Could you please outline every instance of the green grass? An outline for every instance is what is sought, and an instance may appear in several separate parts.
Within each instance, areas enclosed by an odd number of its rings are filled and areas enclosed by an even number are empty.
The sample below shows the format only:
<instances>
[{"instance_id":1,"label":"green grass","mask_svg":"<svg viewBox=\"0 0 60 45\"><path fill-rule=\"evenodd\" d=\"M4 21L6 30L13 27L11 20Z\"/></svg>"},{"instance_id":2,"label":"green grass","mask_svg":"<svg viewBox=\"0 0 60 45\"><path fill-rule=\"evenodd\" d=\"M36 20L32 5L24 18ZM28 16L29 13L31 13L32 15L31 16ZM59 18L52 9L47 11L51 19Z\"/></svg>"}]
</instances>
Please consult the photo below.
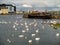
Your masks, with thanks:
<instances>
[{"instance_id":1,"label":"green grass","mask_svg":"<svg viewBox=\"0 0 60 45\"><path fill-rule=\"evenodd\" d=\"M60 28L60 23L55 23L57 24L53 24L53 27Z\"/></svg>"}]
</instances>

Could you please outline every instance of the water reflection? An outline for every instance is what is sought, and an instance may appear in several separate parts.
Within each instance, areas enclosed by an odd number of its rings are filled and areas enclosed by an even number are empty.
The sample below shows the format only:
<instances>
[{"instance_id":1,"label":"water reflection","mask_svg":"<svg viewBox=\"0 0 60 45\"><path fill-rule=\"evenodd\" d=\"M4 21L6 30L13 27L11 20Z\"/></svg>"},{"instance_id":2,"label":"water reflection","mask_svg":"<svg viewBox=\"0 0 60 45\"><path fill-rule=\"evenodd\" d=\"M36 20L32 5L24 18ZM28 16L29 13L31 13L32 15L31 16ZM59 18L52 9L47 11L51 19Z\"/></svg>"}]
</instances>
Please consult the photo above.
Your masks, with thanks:
<instances>
[{"instance_id":1,"label":"water reflection","mask_svg":"<svg viewBox=\"0 0 60 45\"><path fill-rule=\"evenodd\" d=\"M27 37L24 38L27 39Z\"/></svg>"},{"instance_id":2,"label":"water reflection","mask_svg":"<svg viewBox=\"0 0 60 45\"><path fill-rule=\"evenodd\" d=\"M10 39L7 39L7 42L10 43L11 43Z\"/></svg>"},{"instance_id":3,"label":"water reflection","mask_svg":"<svg viewBox=\"0 0 60 45\"><path fill-rule=\"evenodd\" d=\"M21 31L24 33L27 31L23 30Z\"/></svg>"},{"instance_id":4,"label":"water reflection","mask_svg":"<svg viewBox=\"0 0 60 45\"><path fill-rule=\"evenodd\" d=\"M18 28L15 28L15 32L17 29Z\"/></svg>"},{"instance_id":5,"label":"water reflection","mask_svg":"<svg viewBox=\"0 0 60 45\"><path fill-rule=\"evenodd\" d=\"M60 34L58 33L56 33L57 38Z\"/></svg>"},{"instance_id":6,"label":"water reflection","mask_svg":"<svg viewBox=\"0 0 60 45\"><path fill-rule=\"evenodd\" d=\"M59 45L58 43L59 43L60 40L57 39L58 37L60 37L60 23L59 20L56 20L57 19L53 20L53 19L49 20L48 19L47 20L43 20L43 19L24 19L24 18L21 18L19 16L18 17L16 16L14 17L14 16L11 16L11 19L9 18L10 16L7 17L6 16L4 20L2 15L2 19L0 18L0 29L2 29L0 30L0 34L1 36L0 37L3 43L6 45L29 45L31 43L31 45ZM36 44L36 42L39 42L38 44ZM14 43L11 42L14 41ZM8 44L8 43L11 43L11 44ZM6 42L6 41L8 41ZM57 41L59 41L57 42ZM7 38L8 38L8 39ZM60 39L60 38L59 38ZM6 39L7 39L7 40ZM29 43L29 44L28 44Z\"/></svg>"},{"instance_id":7,"label":"water reflection","mask_svg":"<svg viewBox=\"0 0 60 45\"><path fill-rule=\"evenodd\" d=\"M35 38L36 41L39 41L41 39L39 38Z\"/></svg>"},{"instance_id":8,"label":"water reflection","mask_svg":"<svg viewBox=\"0 0 60 45\"><path fill-rule=\"evenodd\" d=\"M24 36L25 35L20 35L17 37L23 38Z\"/></svg>"},{"instance_id":9,"label":"water reflection","mask_svg":"<svg viewBox=\"0 0 60 45\"><path fill-rule=\"evenodd\" d=\"M22 22L21 25L22 26L23 26Z\"/></svg>"},{"instance_id":10,"label":"water reflection","mask_svg":"<svg viewBox=\"0 0 60 45\"><path fill-rule=\"evenodd\" d=\"M27 41L30 43L32 43L32 40Z\"/></svg>"},{"instance_id":11,"label":"water reflection","mask_svg":"<svg viewBox=\"0 0 60 45\"><path fill-rule=\"evenodd\" d=\"M32 34L32 37L36 35L37 34Z\"/></svg>"},{"instance_id":12,"label":"water reflection","mask_svg":"<svg viewBox=\"0 0 60 45\"><path fill-rule=\"evenodd\" d=\"M39 29L37 29L36 32L37 34L39 31Z\"/></svg>"}]
</instances>

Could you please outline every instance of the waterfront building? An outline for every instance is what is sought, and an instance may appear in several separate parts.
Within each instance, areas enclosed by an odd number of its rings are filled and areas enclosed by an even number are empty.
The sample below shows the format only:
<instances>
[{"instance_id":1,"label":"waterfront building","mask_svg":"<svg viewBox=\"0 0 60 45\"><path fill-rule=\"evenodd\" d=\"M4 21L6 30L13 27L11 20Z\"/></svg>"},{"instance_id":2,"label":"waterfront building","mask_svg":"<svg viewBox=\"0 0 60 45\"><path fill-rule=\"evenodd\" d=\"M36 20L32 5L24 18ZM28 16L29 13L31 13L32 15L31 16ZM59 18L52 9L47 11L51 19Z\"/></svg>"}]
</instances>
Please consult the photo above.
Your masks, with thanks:
<instances>
[{"instance_id":1,"label":"waterfront building","mask_svg":"<svg viewBox=\"0 0 60 45\"><path fill-rule=\"evenodd\" d=\"M7 14L12 12L16 12L16 6L14 6L11 4L0 4L0 14Z\"/></svg>"}]
</instances>

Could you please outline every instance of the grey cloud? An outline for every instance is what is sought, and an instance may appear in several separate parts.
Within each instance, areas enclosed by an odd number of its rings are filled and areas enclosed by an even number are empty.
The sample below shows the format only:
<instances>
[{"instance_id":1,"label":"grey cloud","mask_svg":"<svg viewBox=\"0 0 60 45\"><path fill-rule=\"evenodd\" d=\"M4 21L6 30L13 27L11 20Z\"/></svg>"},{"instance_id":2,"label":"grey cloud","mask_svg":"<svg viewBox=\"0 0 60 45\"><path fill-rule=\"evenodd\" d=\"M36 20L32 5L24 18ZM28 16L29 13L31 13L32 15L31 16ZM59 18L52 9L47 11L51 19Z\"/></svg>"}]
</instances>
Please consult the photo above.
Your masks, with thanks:
<instances>
[{"instance_id":1,"label":"grey cloud","mask_svg":"<svg viewBox=\"0 0 60 45\"><path fill-rule=\"evenodd\" d=\"M60 5L60 0L7 0L9 1L5 0L0 0L1 3L7 3L14 4L19 7L20 6L23 4L26 4L24 3L34 5L36 7L52 7L53 6L54 7L58 5Z\"/></svg>"}]
</instances>

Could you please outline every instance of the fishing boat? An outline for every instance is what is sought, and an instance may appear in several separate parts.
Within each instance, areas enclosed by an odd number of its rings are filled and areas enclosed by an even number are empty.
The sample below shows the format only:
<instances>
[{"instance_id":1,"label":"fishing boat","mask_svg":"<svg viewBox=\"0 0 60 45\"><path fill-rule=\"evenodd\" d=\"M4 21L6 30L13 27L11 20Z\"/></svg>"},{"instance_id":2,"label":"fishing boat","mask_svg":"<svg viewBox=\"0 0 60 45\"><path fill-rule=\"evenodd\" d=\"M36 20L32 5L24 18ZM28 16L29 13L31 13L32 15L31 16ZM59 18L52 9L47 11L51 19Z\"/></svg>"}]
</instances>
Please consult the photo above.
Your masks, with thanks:
<instances>
[{"instance_id":1,"label":"fishing boat","mask_svg":"<svg viewBox=\"0 0 60 45\"><path fill-rule=\"evenodd\" d=\"M24 18L35 18L46 19L51 19L51 14L45 12L39 13L41 12L31 12L33 13L28 13L23 15Z\"/></svg>"}]
</instances>

